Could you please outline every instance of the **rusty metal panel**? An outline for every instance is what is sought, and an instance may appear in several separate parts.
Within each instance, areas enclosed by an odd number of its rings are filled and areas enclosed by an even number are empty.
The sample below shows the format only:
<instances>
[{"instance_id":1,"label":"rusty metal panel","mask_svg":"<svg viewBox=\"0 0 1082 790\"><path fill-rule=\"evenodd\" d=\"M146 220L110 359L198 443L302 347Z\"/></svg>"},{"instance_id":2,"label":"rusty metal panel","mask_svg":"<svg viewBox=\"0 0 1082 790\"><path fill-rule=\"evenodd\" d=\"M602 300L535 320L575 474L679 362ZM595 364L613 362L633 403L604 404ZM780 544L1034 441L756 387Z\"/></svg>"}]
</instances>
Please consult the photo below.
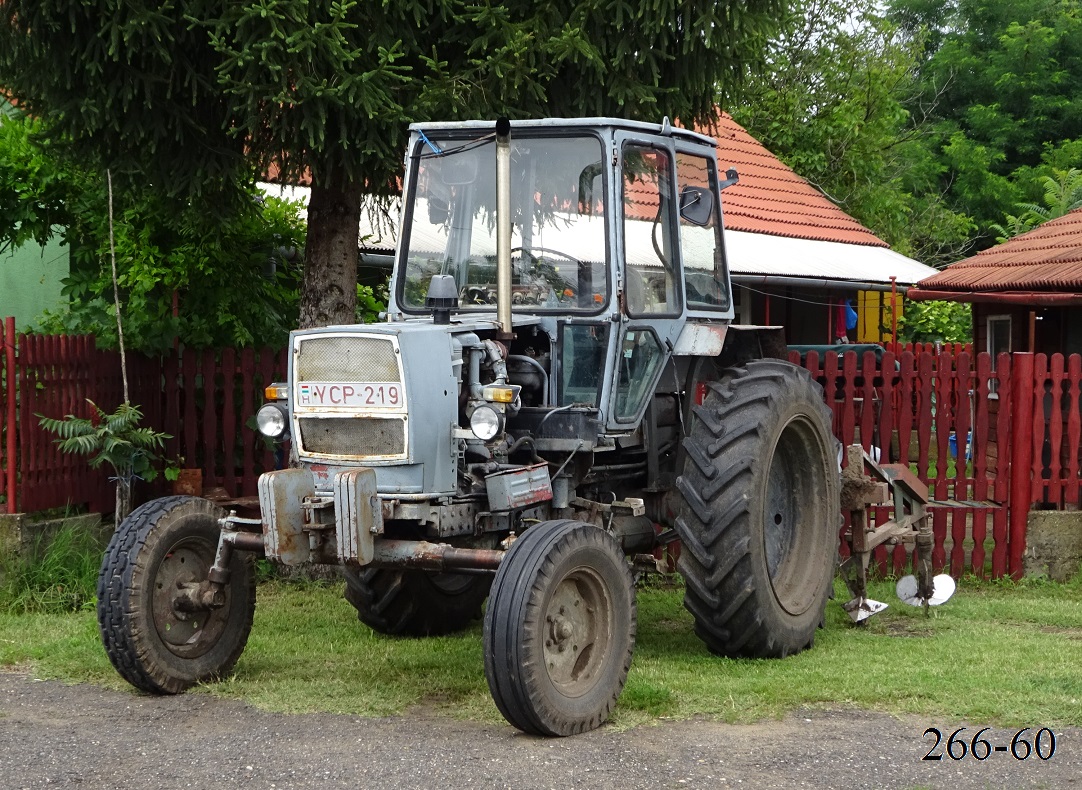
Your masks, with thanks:
<instances>
[{"instance_id":1,"label":"rusty metal panel","mask_svg":"<svg viewBox=\"0 0 1082 790\"><path fill-rule=\"evenodd\" d=\"M365 565L372 562L374 554L374 534L382 532L383 526L381 505L377 495L375 470L368 467L361 467L336 474L334 482L334 491L336 522L337 550L339 560L344 563Z\"/></svg>"},{"instance_id":2,"label":"rusty metal panel","mask_svg":"<svg viewBox=\"0 0 1082 790\"><path fill-rule=\"evenodd\" d=\"M305 563L309 558L309 547L307 538L304 532L305 520L302 504L305 497L315 496L314 475L308 469L285 469L262 474L257 482L265 549L267 558L291 565Z\"/></svg>"},{"instance_id":3,"label":"rusty metal panel","mask_svg":"<svg viewBox=\"0 0 1082 790\"><path fill-rule=\"evenodd\" d=\"M485 477L490 511L497 512L522 508L552 499L552 490L547 463L541 463L514 470L498 472Z\"/></svg>"},{"instance_id":4,"label":"rusty metal panel","mask_svg":"<svg viewBox=\"0 0 1082 790\"><path fill-rule=\"evenodd\" d=\"M677 356L717 356L721 354L724 346L727 324L723 323L694 323L690 322L685 325L677 339L672 353Z\"/></svg>"}]
</instances>

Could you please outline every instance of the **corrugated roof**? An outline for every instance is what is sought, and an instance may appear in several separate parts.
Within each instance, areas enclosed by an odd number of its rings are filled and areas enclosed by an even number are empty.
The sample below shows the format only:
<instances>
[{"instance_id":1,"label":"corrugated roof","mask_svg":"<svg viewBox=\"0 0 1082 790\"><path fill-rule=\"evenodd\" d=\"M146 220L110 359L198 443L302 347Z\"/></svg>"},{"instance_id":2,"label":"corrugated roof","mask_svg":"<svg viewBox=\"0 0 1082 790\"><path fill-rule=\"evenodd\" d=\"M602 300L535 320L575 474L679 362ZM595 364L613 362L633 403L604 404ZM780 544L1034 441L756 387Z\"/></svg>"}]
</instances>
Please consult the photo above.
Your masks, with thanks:
<instances>
[{"instance_id":1,"label":"corrugated roof","mask_svg":"<svg viewBox=\"0 0 1082 790\"><path fill-rule=\"evenodd\" d=\"M881 284L885 287L890 285L892 275L900 287L912 285L936 270L887 248L872 248L862 245L774 236L769 234L735 231L727 226L725 240L727 258L732 275L762 276L766 278L793 277L828 280L842 286L847 281Z\"/></svg>"},{"instance_id":2,"label":"corrugated roof","mask_svg":"<svg viewBox=\"0 0 1082 790\"><path fill-rule=\"evenodd\" d=\"M1082 207L1007 241L954 264L934 275L920 281L919 288L933 290L982 291L1075 291L1082 288Z\"/></svg>"},{"instance_id":3,"label":"corrugated roof","mask_svg":"<svg viewBox=\"0 0 1082 790\"><path fill-rule=\"evenodd\" d=\"M726 113L721 113L715 128L706 131L718 140L719 167L723 172L730 167L735 167L740 177L739 182L724 191L722 198L726 227L735 230L794 238L878 247L890 246L833 203L824 195L777 158Z\"/></svg>"}]
</instances>

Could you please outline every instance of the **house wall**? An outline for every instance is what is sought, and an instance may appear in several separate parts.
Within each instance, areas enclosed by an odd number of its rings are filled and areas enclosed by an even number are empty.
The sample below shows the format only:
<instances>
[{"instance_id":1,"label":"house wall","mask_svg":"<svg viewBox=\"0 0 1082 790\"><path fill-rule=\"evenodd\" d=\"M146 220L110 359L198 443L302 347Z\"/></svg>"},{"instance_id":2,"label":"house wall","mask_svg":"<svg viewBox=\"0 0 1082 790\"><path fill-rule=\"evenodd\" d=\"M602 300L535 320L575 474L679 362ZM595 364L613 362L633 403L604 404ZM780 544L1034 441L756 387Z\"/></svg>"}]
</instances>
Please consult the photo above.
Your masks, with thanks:
<instances>
[{"instance_id":1,"label":"house wall","mask_svg":"<svg viewBox=\"0 0 1082 790\"><path fill-rule=\"evenodd\" d=\"M1011 351L1028 352L1051 354L1056 353L1070 354L1082 352L1082 324L1077 319L1078 307L1035 307L978 303L973 305L974 323L974 351L988 351L988 317L1011 317ZM1030 344L1030 312L1034 312L1034 344Z\"/></svg>"},{"instance_id":2,"label":"house wall","mask_svg":"<svg viewBox=\"0 0 1082 790\"><path fill-rule=\"evenodd\" d=\"M805 289L755 285L749 288L736 283L734 287L738 304L737 321L757 325L780 325L784 327L786 342L790 344L832 344L837 342L836 333L839 303L847 299L851 300L853 307L860 313L859 294L855 291ZM858 319L858 326L846 332L849 342L858 342L860 335L860 324ZM745 311L744 304L750 305Z\"/></svg>"},{"instance_id":3,"label":"house wall","mask_svg":"<svg viewBox=\"0 0 1082 790\"><path fill-rule=\"evenodd\" d=\"M70 269L68 247L57 240L53 240L43 247L30 243L10 252L0 254L0 317L14 316L20 329L31 326L45 309L56 309L63 304L64 298L61 293L61 280L68 276Z\"/></svg>"},{"instance_id":4,"label":"house wall","mask_svg":"<svg viewBox=\"0 0 1082 790\"><path fill-rule=\"evenodd\" d=\"M892 295L890 291L860 291L858 295L857 308L859 318L856 341L860 343L879 343L891 341L892 317L891 313ZM893 295L893 301L896 306L899 320L904 314L904 297L900 292Z\"/></svg>"}]
</instances>

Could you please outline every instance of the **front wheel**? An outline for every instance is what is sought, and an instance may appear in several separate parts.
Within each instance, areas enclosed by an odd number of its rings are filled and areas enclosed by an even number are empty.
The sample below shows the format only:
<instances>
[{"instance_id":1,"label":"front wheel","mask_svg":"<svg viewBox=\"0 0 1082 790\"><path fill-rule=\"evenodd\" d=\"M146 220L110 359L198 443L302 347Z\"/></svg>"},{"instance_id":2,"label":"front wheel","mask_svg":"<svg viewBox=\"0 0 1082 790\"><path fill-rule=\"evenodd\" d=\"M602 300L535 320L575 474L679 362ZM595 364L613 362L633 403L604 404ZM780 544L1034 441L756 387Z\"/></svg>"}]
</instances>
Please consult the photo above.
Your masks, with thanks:
<instances>
[{"instance_id":1,"label":"front wheel","mask_svg":"<svg viewBox=\"0 0 1082 790\"><path fill-rule=\"evenodd\" d=\"M592 525L573 521L550 521L531 527L508 549L494 581L484 624L485 672L494 701L509 723L530 734L565 736L594 729L607 719L626 682L635 642L636 612L633 577L618 544L609 534Z\"/></svg>"},{"instance_id":2,"label":"front wheel","mask_svg":"<svg viewBox=\"0 0 1082 790\"><path fill-rule=\"evenodd\" d=\"M194 612L182 604L181 588L205 581L215 558L220 531L218 521L223 511L205 499L174 495L144 504L127 517L112 537L99 574L97 615L104 647L118 673L133 686L152 693L175 694L201 682L218 678L230 672L244 649L253 622L255 603L255 582L249 558L239 552L232 553L222 606Z\"/></svg>"}]
</instances>

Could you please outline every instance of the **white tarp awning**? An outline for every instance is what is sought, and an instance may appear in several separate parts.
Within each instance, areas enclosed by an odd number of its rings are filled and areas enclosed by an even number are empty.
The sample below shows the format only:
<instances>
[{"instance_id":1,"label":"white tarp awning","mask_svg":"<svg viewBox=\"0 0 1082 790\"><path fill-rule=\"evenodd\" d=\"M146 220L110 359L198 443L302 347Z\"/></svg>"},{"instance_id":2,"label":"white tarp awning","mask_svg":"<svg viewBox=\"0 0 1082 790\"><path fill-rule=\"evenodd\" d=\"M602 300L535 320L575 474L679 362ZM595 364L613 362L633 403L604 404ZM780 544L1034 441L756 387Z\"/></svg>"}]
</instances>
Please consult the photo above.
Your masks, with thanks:
<instances>
[{"instance_id":1,"label":"white tarp awning","mask_svg":"<svg viewBox=\"0 0 1082 790\"><path fill-rule=\"evenodd\" d=\"M887 248L794 238L727 229L725 237L726 253L731 275L738 281L783 284L776 278L789 278L806 281L805 286L819 280L824 285L843 286L848 282L861 289L876 285L889 289L893 275L898 286L908 286L936 273L935 269ZM364 248L393 250L397 234L394 229L373 229L363 211L361 235ZM310 192L309 188L259 184L267 194L307 203ZM643 238L626 245L629 250L650 251L648 236L644 232Z\"/></svg>"},{"instance_id":2,"label":"white tarp awning","mask_svg":"<svg viewBox=\"0 0 1082 790\"><path fill-rule=\"evenodd\" d=\"M725 238L726 250L731 274L830 280L889 285L891 276L896 277L897 285L910 286L935 273L935 269L887 248L775 236L766 234L727 230Z\"/></svg>"}]
</instances>

